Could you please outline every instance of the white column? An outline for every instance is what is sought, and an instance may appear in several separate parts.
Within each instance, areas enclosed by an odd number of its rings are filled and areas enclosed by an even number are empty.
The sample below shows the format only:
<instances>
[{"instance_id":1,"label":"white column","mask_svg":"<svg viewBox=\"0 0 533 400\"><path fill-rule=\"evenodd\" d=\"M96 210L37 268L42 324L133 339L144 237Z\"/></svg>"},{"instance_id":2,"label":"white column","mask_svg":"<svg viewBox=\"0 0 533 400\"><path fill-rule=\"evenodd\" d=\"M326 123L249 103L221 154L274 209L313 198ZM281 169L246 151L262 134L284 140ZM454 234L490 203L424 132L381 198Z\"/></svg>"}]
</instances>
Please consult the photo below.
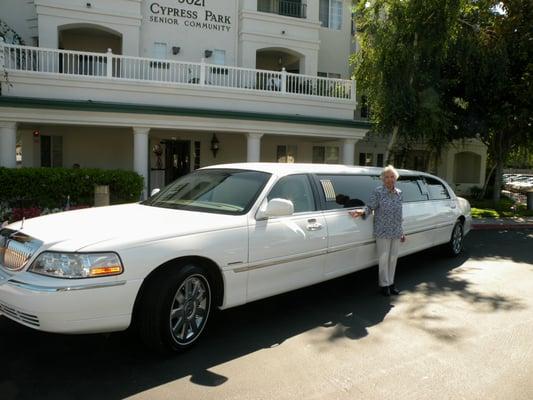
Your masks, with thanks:
<instances>
[{"instance_id":1,"label":"white column","mask_svg":"<svg viewBox=\"0 0 533 400\"><path fill-rule=\"evenodd\" d=\"M16 142L17 122L0 122L0 167L7 167L12 168L16 167Z\"/></svg>"},{"instance_id":2,"label":"white column","mask_svg":"<svg viewBox=\"0 0 533 400\"><path fill-rule=\"evenodd\" d=\"M260 145L263 134L253 133L247 133L247 162L260 162L260 153L261 147Z\"/></svg>"},{"instance_id":3,"label":"white column","mask_svg":"<svg viewBox=\"0 0 533 400\"><path fill-rule=\"evenodd\" d=\"M342 154L342 160L344 165L354 165L355 140L353 139L345 139L343 143Z\"/></svg>"},{"instance_id":4,"label":"white column","mask_svg":"<svg viewBox=\"0 0 533 400\"><path fill-rule=\"evenodd\" d=\"M148 190L147 192L148 185L149 163L148 155L149 153L149 134L150 128L144 127L133 127L134 143L134 156L133 163L134 171L136 172L144 178L144 184L142 196L142 199L147 199Z\"/></svg>"}]
</instances>

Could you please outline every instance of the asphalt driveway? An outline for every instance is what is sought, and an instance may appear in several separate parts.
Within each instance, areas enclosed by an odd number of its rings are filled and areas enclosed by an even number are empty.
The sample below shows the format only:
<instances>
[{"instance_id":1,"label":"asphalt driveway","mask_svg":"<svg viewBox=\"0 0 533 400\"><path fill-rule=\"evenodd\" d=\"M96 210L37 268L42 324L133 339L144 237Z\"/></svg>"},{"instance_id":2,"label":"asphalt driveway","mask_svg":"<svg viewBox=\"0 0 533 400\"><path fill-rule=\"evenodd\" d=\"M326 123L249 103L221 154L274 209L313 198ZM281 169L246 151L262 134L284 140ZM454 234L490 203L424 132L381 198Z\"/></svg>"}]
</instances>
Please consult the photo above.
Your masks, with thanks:
<instances>
[{"instance_id":1,"label":"asphalt driveway","mask_svg":"<svg viewBox=\"0 0 533 400\"><path fill-rule=\"evenodd\" d=\"M377 268L373 268L312 287L219 313L206 337L192 350L182 355L166 358L150 354L129 334L66 336L36 332L0 316L0 399L115 399L129 397L139 399L432 399L532 399L533 393L533 230L495 231L473 231L467 239L465 253L457 259L444 258L436 249L399 260L397 283L404 293L389 300L376 293Z\"/></svg>"}]
</instances>

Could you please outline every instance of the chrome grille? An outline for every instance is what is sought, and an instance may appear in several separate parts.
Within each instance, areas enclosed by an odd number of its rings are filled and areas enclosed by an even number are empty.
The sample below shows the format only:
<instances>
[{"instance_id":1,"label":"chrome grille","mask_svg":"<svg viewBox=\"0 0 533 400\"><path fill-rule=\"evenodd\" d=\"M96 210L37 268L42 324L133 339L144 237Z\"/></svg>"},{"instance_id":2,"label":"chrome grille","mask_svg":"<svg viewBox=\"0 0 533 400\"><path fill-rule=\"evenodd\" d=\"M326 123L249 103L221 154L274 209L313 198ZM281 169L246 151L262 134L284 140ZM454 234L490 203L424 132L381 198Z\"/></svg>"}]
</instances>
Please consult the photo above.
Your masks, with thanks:
<instances>
[{"instance_id":1,"label":"chrome grille","mask_svg":"<svg viewBox=\"0 0 533 400\"><path fill-rule=\"evenodd\" d=\"M4 314L7 317L16 321L31 325L37 327L41 326L39 320L37 316L26 313L9 306L1 302L0 303L0 313Z\"/></svg>"},{"instance_id":2,"label":"chrome grille","mask_svg":"<svg viewBox=\"0 0 533 400\"><path fill-rule=\"evenodd\" d=\"M9 270L14 271L21 269L25 266L27 262L42 244L43 243L20 232L7 229L0 230L0 265Z\"/></svg>"}]
</instances>

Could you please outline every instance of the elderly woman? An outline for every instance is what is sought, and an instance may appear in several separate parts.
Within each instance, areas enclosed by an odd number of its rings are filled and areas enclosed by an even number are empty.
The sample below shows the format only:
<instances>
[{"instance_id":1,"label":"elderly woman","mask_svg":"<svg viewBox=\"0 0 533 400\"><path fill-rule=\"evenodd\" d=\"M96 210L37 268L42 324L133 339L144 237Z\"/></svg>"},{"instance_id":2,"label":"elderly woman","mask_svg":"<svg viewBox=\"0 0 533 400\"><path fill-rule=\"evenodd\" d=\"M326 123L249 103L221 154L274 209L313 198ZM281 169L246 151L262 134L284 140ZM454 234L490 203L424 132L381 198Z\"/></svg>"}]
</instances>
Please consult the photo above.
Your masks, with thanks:
<instances>
[{"instance_id":1,"label":"elderly woman","mask_svg":"<svg viewBox=\"0 0 533 400\"><path fill-rule=\"evenodd\" d=\"M404 242L405 238L402 227L402 193L395 185L400 173L392 166L390 165L383 169L381 176L384 185L375 188L367 205L367 211L353 211L349 213L354 217L358 217L364 215L371 210L374 211L374 235L376 239L379 263L379 284L381 293L385 296L395 295L400 294L394 285L394 278L400 242Z\"/></svg>"}]
</instances>

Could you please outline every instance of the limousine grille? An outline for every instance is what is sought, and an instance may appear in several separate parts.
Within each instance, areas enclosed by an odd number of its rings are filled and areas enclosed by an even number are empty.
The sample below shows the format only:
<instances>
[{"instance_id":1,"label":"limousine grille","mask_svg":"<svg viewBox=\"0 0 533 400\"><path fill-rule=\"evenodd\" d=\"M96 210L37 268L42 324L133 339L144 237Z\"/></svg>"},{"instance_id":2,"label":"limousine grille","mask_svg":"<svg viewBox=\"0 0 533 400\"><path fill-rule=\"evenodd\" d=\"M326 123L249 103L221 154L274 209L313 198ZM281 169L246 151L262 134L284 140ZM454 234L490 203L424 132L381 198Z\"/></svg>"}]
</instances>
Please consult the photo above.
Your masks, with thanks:
<instances>
[{"instance_id":1,"label":"limousine grille","mask_svg":"<svg viewBox=\"0 0 533 400\"><path fill-rule=\"evenodd\" d=\"M27 262L42 244L43 243L20 232L7 229L0 230L0 265L8 270L15 271L22 269L26 264Z\"/></svg>"},{"instance_id":2,"label":"limousine grille","mask_svg":"<svg viewBox=\"0 0 533 400\"><path fill-rule=\"evenodd\" d=\"M40 322L37 316L26 313L23 312L5 304L5 303L0 302L0 314L4 314L7 317L16 321L28 324L36 327L40 327Z\"/></svg>"}]
</instances>

